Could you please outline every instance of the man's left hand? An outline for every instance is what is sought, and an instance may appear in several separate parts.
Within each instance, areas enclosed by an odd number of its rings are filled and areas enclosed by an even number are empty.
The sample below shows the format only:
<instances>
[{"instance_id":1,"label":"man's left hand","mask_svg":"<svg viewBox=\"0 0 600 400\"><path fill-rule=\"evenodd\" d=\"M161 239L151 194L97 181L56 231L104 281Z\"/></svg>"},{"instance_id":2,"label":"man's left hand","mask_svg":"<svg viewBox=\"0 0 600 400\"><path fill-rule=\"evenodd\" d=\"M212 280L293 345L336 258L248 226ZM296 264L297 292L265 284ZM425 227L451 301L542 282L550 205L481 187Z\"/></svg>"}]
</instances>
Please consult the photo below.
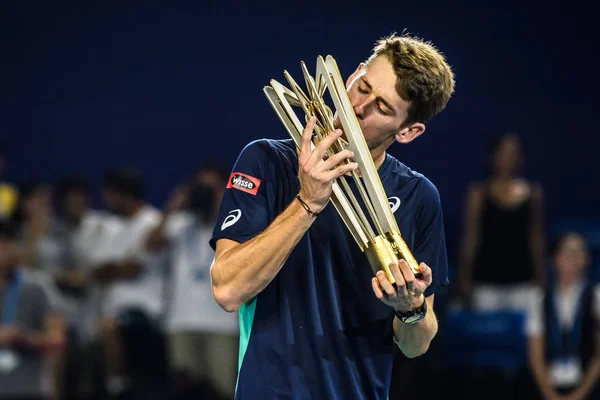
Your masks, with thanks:
<instances>
[{"instance_id":1,"label":"man's left hand","mask_svg":"<svg viewBox=\"0 0 600 400\"><path fill-rule=\"evenodd\" d=\"M416 277L405 260L401 260L396 264L390 264L390 270L396 281L396 288L391 283L383 271L379 271L372 280L372 285L375 295L387 305L399 312L404 313L411 311L421 306L425 300L424 293L427 288L432 282L432 273L430 268L424 263L420 263L421 275L419 278Z\"/></svg>"}]
</instances>

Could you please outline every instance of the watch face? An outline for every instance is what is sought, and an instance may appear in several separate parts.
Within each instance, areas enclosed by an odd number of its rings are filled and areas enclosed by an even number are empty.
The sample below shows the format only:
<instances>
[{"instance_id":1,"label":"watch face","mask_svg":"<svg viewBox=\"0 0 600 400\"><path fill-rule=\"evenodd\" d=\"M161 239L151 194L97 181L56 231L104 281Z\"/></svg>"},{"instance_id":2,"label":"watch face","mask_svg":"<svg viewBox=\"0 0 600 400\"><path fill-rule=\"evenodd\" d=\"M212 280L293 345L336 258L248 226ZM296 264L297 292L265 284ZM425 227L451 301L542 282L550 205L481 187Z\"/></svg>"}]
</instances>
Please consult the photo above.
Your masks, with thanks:
<instances>
[{"instance_id":1,"label":"watch face","mask_svg":"<svg viewBox=\"0 0 600 400\"><path fill-rule=\"evenodd\" d=\"M427 305L425 301L422 306L407 315L403 315L397 311L396 314L400 321L407 324L413 324L419 321L424 318L427 312Z\"/></svg>"},{"instance_id":2,"label":"watch face","mask_svg":"<svg viewBox=\"0 0 600 400\"><path fill-rule=\"evenodd\" d=\"M404 319L404 322L410 324L417 322L423 318L424 314L420 313L416 313L416 314L409 316Z\"/></svg>"}]
</instances>

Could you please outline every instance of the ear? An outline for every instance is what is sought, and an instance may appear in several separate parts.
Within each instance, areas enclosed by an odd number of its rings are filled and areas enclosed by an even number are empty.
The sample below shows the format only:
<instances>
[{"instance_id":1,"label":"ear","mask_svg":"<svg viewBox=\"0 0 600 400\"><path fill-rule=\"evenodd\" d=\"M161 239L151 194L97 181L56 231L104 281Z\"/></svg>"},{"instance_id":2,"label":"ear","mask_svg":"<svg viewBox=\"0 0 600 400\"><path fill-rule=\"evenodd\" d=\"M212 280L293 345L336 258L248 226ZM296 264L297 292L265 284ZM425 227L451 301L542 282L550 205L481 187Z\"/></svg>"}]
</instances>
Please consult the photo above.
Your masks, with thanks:
<instances>
[{"instance_id":1,"label":"ear","mask_svg":"<svg viewBox=\"0 0 600 400\"><path fill-rule=\"evenodd\" d=\"M366 69L366 63L362 62L364 63L360 63L357 68L348 78L346 83L346 87L349 87L350 85L356 78L361 72L365 67Z\"/></svg>"},{"instance_id":2,"label":"ear","mask_svg":"<svg viewBox=\"0 0 600 400\"><path fill-rule=\"evenodd\" d=\"M425 125L421 123L414 123L410 125L402 128L398 132L395 137L396 141L403 144L406 144L412 141L422 134L425 130Z\"/></svg>"}]
</instances>

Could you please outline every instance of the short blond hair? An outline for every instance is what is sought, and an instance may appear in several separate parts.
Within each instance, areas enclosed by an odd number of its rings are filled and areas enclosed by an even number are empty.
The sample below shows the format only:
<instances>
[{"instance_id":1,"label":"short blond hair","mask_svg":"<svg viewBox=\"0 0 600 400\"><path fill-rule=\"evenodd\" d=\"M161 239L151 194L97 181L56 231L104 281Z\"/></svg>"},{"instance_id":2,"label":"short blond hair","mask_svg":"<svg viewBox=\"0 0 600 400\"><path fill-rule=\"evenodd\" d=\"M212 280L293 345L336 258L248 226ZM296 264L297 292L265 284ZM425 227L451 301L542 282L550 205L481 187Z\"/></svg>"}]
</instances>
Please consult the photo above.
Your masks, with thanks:
<instances>
[{"instance_id":1,"label":"short blond hair","mask_svg":"<svg viewBox=\"0 0 600 400\"><path fill-rule=\"evenodd\" d=\"M396 87L398 93L402 99L410 103L408 115L404 125L418 122L425 123L444 109L453 93L455 84L454 75L443 54L431 44L413 36L393 34L377 41L369 58L367 64L379 56L385 56L391 63L398 79Z\"/></svg>"}]
</instances>

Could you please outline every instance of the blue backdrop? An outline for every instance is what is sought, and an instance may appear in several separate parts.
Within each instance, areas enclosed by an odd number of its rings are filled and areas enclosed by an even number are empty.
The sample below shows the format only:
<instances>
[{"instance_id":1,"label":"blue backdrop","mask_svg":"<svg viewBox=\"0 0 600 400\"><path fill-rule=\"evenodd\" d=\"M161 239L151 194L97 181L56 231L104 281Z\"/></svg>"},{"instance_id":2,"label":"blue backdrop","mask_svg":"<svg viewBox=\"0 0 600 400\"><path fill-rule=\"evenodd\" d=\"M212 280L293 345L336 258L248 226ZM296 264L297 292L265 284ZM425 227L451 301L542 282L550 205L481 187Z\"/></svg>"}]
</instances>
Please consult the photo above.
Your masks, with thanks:
<instances>
[{"instance_id":1,"label":"blue backdrop","mask_svg":"<svg viewBox=\"0 0 600 400\"><path fill-rule=\"evenodd\" d=\"M572 1L566 6L526 6L515 1L460 6L455 2L363 2L356 4L285 2L243 5L232 2L87 2L67 3L19 1L3 3L0 15L0 80L1 140L9 150L8 178L16 182L35 177L54 181L64 174L78 172L97 182L104 168L117 163L136 164L147 174L150 201L160 205L171 188L207 157L217 157L230 166L245 143L261 137L286 138L286 133L261 92L272 77L284 82L283 69L299 77L301 59L313 70L316 55L332 53L346 76L368 55L376 38L405 30L434 42L447 56L457 75L456 94L445 111L428 125L426 133L409 146L393 146L391 152L401 160L430 177L439 188L445 208L449 250L453 256L462 216L463 191L470 180L481 178L487 143L491 135L508 129L523 134L527 147L527 176L540 181L546 190L547 216L551 222L564 217L600 217L598 136L596 126L598 56L594 51L592 12Z\"/></svg>"}]
</instances>

